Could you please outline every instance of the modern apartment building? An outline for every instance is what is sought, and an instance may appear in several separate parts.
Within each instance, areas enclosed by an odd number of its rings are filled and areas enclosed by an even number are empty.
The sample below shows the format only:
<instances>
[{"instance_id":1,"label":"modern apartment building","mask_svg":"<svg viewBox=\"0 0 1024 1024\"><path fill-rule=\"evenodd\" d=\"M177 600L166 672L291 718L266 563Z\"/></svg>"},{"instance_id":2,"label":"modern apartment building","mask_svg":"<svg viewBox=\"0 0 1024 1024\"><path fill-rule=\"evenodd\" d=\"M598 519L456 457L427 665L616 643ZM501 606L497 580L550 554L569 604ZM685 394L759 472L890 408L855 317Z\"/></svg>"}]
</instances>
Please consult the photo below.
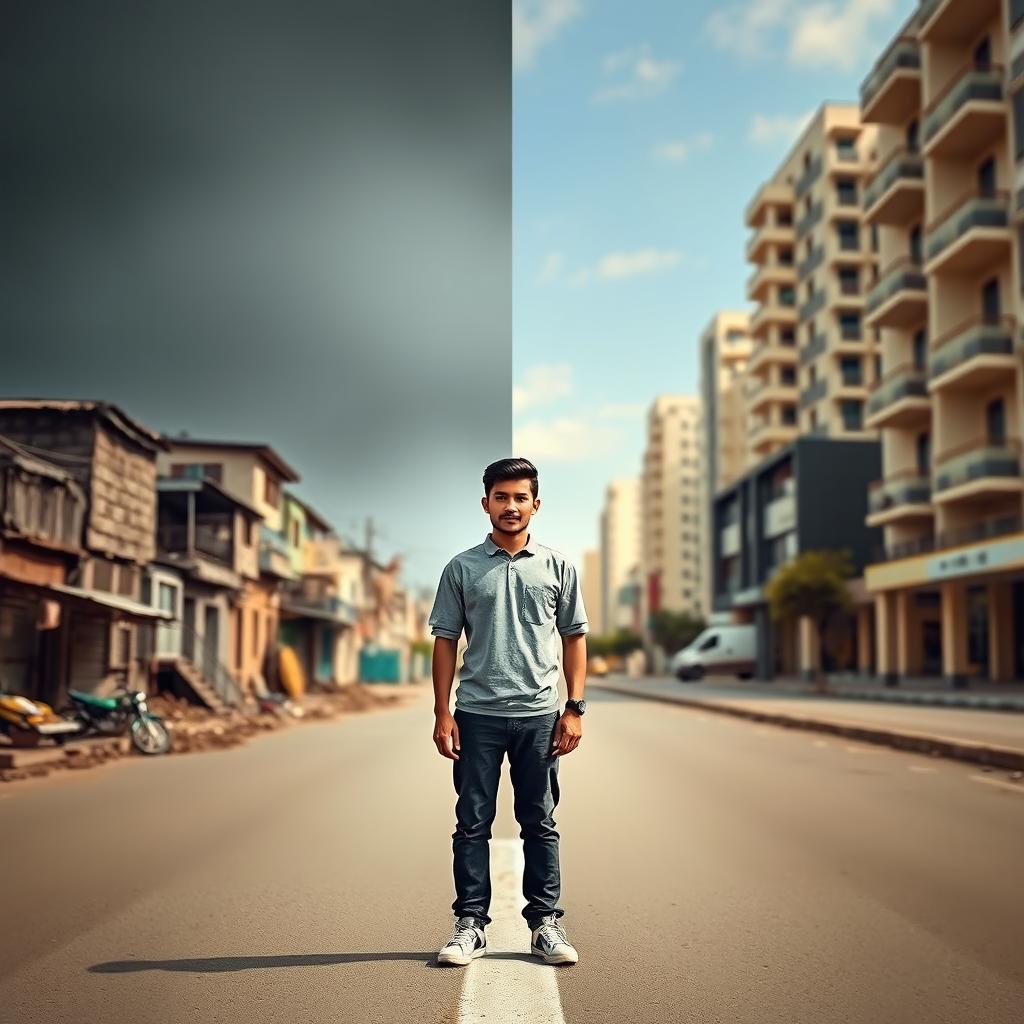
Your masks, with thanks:
<instances>
[{"instance_id":1,"label":"modern apartment building","mask_svg":"<svg viewBox=\"0 0 1024 1024\"><path fill-rule=\"evenodd\" d=\"M699 396L672 394L658 396L650 406L647 420L648 434L641 477L641 562L643 570L642 619L646 631L652 614L659 609L703 614L700 547L703 512L703 483L701 467L702 437L702 412Z\"/></svg>"},{"instance_id":2,"label":"modern apartment building","mask_svg":"<svg viewBox=\"0 0 1024 1024\"><path fill-rule=\"evenodd\" d=\"M743 474L747 464L747 425L744 398L745 371L752 351L748 313L721 311L715 314L703 332L700 339L701 391L703 406L703 463L705 510L702 526L701 550L703 559L701 573L704 589L703 602L706 609L711 607L712 596L709 524L715 494Z\"/></svg>"},{"instance_id":3,"label":"modern apartment building","mask_svg":"<svg viewBox=\"0 0 1024 1024\"><path fill-rule=\"evenodd\" d=\"M631 628L634 610L628 600L624 600L623 588L628 588L630 571L636 566L640 558L641 536L640 478L632 477L613 480L607 485L600 523L600 545L602 580L600 607L601 619L609 632L619 628Z\"/></svg>"},{"instance_id":4,"label":"modern apartment building","mask_svg":"<svg viewBox=\"0 0 1024 1024\"><path fill-rule=\"evenodd\" d=\"M1024 4L1017 0L924 0L861 85L862 120L878 125L879 168L864 193L864 217L878 232L882 272L867 301L866 320L881 333L882 378L869 399L868 424L882 432L883 476L871 489L868 523L884 528L884 551L866 573L866 584L875 595L877 672L889 679L939 673L954 686L973 678L997 680L1024 677L1024 535L1020 444L1021 406L1021 241L1024 228Z\"/></svg>"},{"instance_id":5,"label":"modern apartment building","mask_svg":"<svg viewBox=\"0 0 1024 1024\"><path fill-rule=\"evenodd\" d=\"M861 587L854 583L855 613L831 630L824 652L809 620L797 624L773 623L763 588L778 567L805 551L826 548L847 548L856 572L862 571L881 535L866 524L868 484L880 470L880 449L874 440L837 439L811 435L800 437L770 456L715 496L710 530L713 565L714 612L728 613L734 621L754 623L757 637L757 676L767 679L778 673L811 676L822 658L826 670L871 670L871 602L859 600Z\"/></svg>"},{"instance_id":6,"label":"modern apartment building","mask_svg":"<svg viewBox=\"0 0 1024 1024\"><path fill-rule=\"evenodd\" d=\"M586 549L583 554L581 574L581 585L583 600L591 632L595 635L603 635L606 631L605 620L602 613L603 574L601 566L602 560L602 553L600 549Z\"/></svg>"},{"instance_id":7,"label":"modern apartment building","mask_svg":"<svg viewBox=\"0 0 1024 1024\"><path fill-rule=\"evenodd\" d=\"M749 323L753 346L747 369L747 463L750 467L805 433L860 440L869 437L864 412L867 390L875 377L875 339L864 323L865 296L875 273L873 234L862 225L861 194L875 163L876 127L862 124L857 105L825 104L820 107L775 174L757 193L746 210L746 224L753 230L745 252L755 268L748 281L747 297L758 305Z\"/></svg>"}]
</instances>

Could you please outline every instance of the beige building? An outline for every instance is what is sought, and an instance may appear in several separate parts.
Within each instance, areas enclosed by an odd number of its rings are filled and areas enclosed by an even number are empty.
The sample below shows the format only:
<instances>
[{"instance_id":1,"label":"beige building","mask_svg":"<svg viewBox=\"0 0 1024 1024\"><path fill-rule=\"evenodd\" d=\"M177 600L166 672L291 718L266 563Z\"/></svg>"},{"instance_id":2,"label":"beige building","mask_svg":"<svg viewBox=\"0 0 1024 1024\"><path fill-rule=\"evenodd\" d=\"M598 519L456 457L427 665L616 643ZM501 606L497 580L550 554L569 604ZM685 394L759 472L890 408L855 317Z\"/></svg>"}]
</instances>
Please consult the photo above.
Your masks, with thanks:
<instances>
[{"instance_id":1,"label":"beige building","mask_svg":"<svg viewBox=\"0 0 1024 1024\"><path fill-rule=\"evenodd\" d=\"M631 628L634 615L631 605L623 602L623 588L628 587L630 570L637 565L640 557L641 535L640 478L632 477L613 480L607 485L600 523L601 544L600 548L602 585L600 614L608 632L621 628Z\"/></svg>"},{"instance_id":2,"label":"beige building","mask_svg":"<svg viewBox=\"0 0 1024 1024\"><path fill-rule=\"evenodd\" d=\"M587 549L583 554L581 577L582 596L591 632L595 635L601 635L606 632L605 625L602 615L602 596L603 582L601 568L602 557L600 549Z\"/></svg>"},{"instance_id":3,"label":"beige building","mask_svg":"<svg viewBox=\"0 0 1024 1024\"><path fill-rule=\"evenodd\" d=\"M864 81L861 92L864 119L878 124L879 169L865 192L865 218L878 229L882 272L866 303L868 322L881 331L882 380L869 399L869 424L882 432L884 478L871 489L869 522L885 529L885 554L867 573L866 582L875 596L876 670L889 679L933 673L958 686L970 678L998 680L1024 677L1024 540L1020 446L1021 402L1021 225L1024 129L1021 65L1024 53L1020 3L988 0L924 0Z\"/></svg>"},{"instance_id":4,"label":"beige building","mask_svg":"<svg viewBox=\"0 0 1024 1024\"><path fill-rule=\"evenodd\" d=\"M749 468L805 432L860 439L868 436L863 409L875 372L873 333L864 327L864 297L873 280L875 261L871 232L861 222L861 194L875 161L875 126L863 125L856 105L825 104L820 107L771 180L762 186L746 210L746 224L753 230L745 252L754 269L748 281L747 297L757 305L748 325L754 346L747 367L747 464Z\"/></svg>"},{"instance_id":5,"label":"beige building","mask_svg":"<svg viewBox=\"0 0 1024 1024\"><path fill-rule=\"evenodd\" d=\"M711 609L712 597L709 525L711 521L710 509L716 493L739 478L747 467L748 450L746 409L744 395L746 369L752 352L752 343L749 333L749 315L741 312L722 311L716 313L702 334L700 342L701 374L701 393L703 405L703 482L705 506L702 522L702 562L703 604L706 609Z\"/></svg>"},{"instance_id":6,"label":"beige building","mask_svg":"<svg viewBox=\"0 0 1024 1024\"><path fill-rule=\"evenodd\" d=\"M641 621L646 632L651 614L660 609L705 615L701 577L701 522L704 514L701 463L702 439L702 412L699 396L674 394L658 396L650 407L647 420L648 434L640 485L641 523L641 559L643 584Z\"/></svg>"}]
</instances>

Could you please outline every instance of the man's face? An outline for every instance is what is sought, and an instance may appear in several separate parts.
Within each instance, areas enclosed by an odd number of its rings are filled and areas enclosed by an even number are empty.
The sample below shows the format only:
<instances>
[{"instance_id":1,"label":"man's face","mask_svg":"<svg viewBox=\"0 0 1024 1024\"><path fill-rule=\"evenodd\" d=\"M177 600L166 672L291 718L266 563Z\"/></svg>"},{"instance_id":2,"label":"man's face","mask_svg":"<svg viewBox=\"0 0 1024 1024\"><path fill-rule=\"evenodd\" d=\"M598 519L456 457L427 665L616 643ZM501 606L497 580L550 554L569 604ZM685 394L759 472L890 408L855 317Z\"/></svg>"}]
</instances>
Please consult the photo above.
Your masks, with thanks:
<instances>
[{"instance_id":1,"label":"man's face","mask_svg":"<svg viewBox=\"0 0 1024 1024\"><path fill-rule=\"evenodd\" d=\"M496 531L511 535L527 530L531 516L540 507L540 498L533 499L529 478L525 479L498 481L493 484L489 495L482 498L482 506L489 516L492 525Z\"/></svg>"}]
</instances>

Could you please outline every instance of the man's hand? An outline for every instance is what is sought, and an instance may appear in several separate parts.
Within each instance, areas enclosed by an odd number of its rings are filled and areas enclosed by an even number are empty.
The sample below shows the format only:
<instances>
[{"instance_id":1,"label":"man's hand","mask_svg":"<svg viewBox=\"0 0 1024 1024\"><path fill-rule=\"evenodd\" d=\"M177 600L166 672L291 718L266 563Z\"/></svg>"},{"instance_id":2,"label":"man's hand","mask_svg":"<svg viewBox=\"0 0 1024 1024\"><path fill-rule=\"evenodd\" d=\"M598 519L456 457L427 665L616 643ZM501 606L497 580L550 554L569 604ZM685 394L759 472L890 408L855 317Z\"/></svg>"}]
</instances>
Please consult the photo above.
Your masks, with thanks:
<instances>
[{"instance_id":1,"label":"man's hand","mask_svg":"<svg viewBox=\"0 0 1024 1024\"><path fill-rule=\"evenodd\" d=\"M448 710L435 712L435 725L433 735L433 739L438 750L444 757L454 760L460 760L457 752L460 748L458 725Z\"/></svg>"},{"instance_id":2,"label":"man's hand","mask_svg":"<svg viewBox=\"0 0 1024 1024\"><path fill-rule=\"evenodd\" d=\"M553 752L556 757L569 753L576 749L582 736L582 721L581 716L570 710L566 710L558 720L554 740Z\"/></svg>"}]
</instances>

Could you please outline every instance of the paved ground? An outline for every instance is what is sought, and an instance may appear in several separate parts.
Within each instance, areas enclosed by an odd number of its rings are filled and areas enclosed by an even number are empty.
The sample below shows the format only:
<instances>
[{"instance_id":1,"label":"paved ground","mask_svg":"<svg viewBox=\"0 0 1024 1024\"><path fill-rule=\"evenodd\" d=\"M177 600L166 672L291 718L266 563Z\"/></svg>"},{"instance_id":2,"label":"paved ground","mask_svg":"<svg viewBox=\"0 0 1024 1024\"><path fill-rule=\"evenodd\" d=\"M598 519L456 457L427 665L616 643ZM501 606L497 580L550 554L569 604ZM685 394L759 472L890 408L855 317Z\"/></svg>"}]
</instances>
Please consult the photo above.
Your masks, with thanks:
<instances>
[{"instance_id":1,"label":"paved ground","mask_svg":"<svg viewBox=\"0 0 1024 1024\"><path fill-rule=\"evenodd\" d=\"M1024 998L1024 888L1018 883L1024 838L1024 789L999 773L587 689L591 706L581 747L561 763L562 801L555 816L562 839L564 921L582 956L578 966L556 969L521 956L529 936L513 917L515 825L506 765L495 835L496 909L506 927L492 954L463 969L433 967L433 955L450 926L452 800L451 765L433 749L429 692L408 707L287 730L228 751L123 763L0 791L5 873L4 920L18 925L0 929L3 1024L134 1022L470 1021L544 1020L582 1024L700 1021L796 1024L1019 1021Z\"/></svg>"},{"instance_id":2,"label":"paved ground","mask_svg":"<svg viewBox=\"0 0 1024 1024\"><path fill-rule=\"evenodd\" d=\"M773 689L769 686L736 685L729 681L681 682L671 677L648 677L633 679L618 675L589 679L588 686L598 688L604 683L659 697L679 699L697 699L736 704L762 710L800 715L824 714L833 719L875 725L886 724L895 728L977 742L985 742L1024 750L1024 715L1010 711L991 711L973 708L945 708L922 705L871 703L855 699L847 700L838 695L816 696L790 689Z\"/></svg>"}]
</instances>

